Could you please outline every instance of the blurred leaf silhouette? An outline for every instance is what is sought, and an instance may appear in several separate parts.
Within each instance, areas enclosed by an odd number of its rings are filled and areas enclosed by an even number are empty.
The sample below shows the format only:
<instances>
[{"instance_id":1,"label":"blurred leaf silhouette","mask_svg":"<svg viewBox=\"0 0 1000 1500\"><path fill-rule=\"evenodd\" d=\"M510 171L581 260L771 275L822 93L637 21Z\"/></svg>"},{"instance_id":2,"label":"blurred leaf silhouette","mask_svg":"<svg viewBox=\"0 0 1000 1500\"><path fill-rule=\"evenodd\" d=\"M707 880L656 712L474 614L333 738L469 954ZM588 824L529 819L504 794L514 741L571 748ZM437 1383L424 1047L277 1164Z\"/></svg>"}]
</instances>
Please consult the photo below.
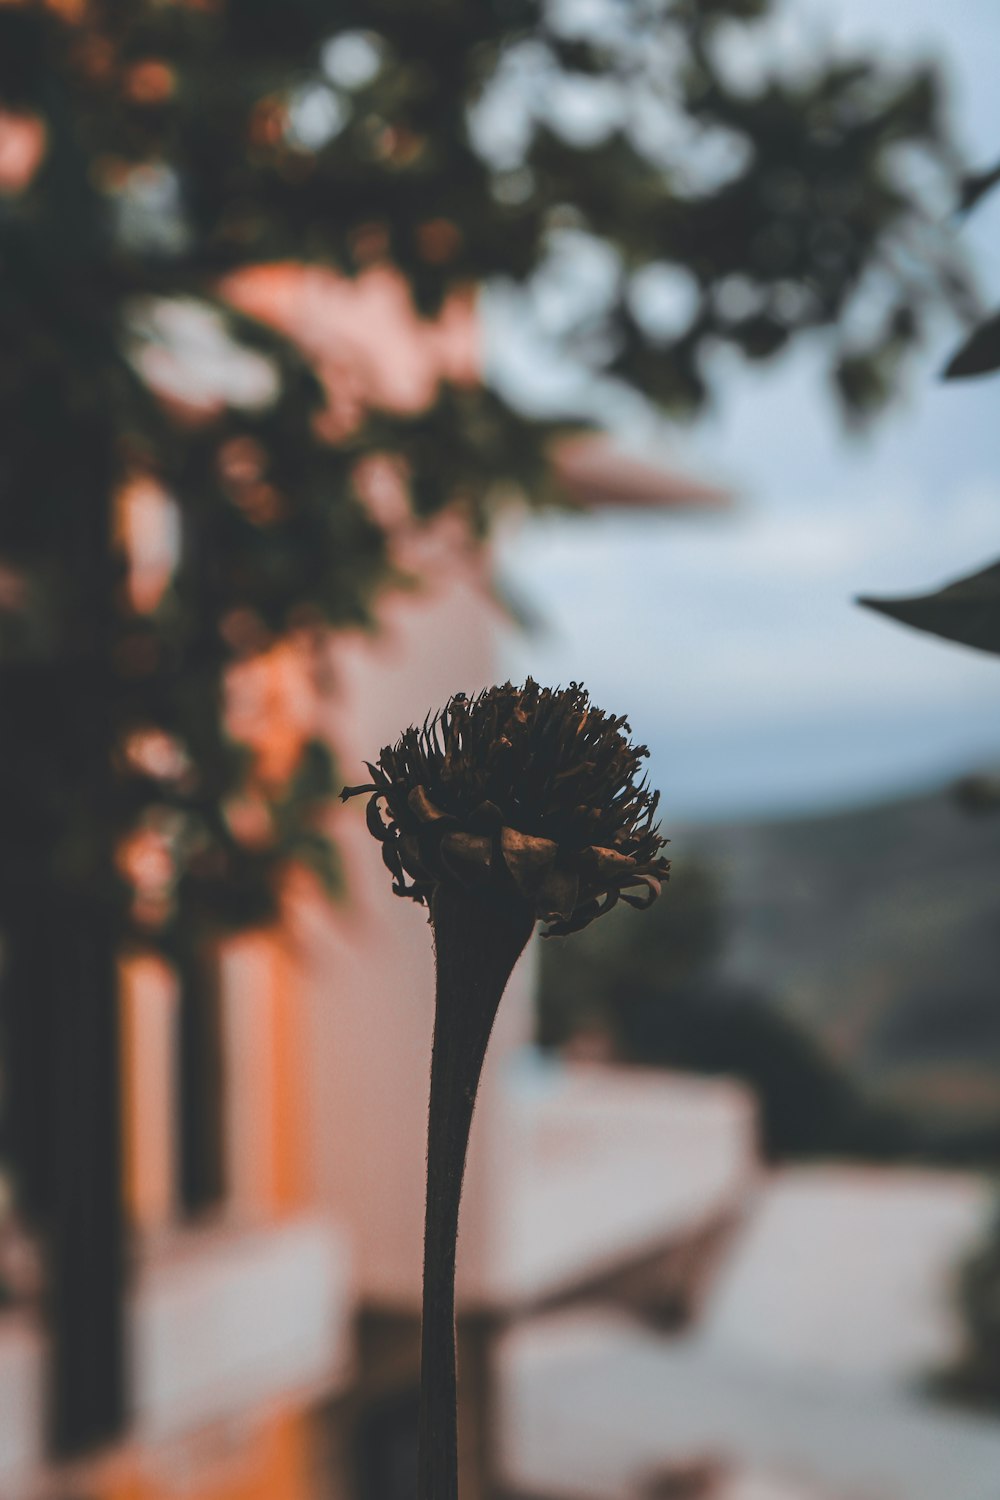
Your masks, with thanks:
<instances>
[{"instance_id":1,"label":"blurred leaf silhouette","mask_svg":"<svg viewBox=\"0 0 1000 1500\"><path fill-rule=\"evenodd\" d=\"M993 654L1000 654L1000 561L928 595L893 600L869 596L859 597L857 602L908 625ZM979 376L1000 371L1000 311L976 323L971 332L944 369L942 377L949 380ZM987 171L965 177L961 183L960 208L968 212L1000 183L1000 165Z\"/></svg>"},{"instance_id":2,"label":"blurred leaf silhouette","mask_svg":"<svg viewBox=\"0 0 1000 1500\"><path fill-rule=\"evenodd\" d=\"M994 1412L1000 1409L1000 1213L998 1211L988 1232L959 1268L955 1290L955 1298L963 1327L963 1349L953 1364L932 1377L929 1383L934 1392L972 1406Z\"/></svg>"},{"instance_id":3,"label":"blurred leaf silhouette","mask_svg":"<svg viewBox=\"0 0 1000 1500\"><path fill-rule=\"evenodd\" d=\"M1000 162L989 169L980 172L968 174L961 179L959 208L962 213L970 212L982 198L995 186L1000 183Z\"/></svg>"},{"instance_id":4,"label":"blurred leaf silhouette","mask_svg":"<svg viewBox=\"0 0 1000 1500\"><path fill-rule=\"evenodd\" d=\"M1000 561L982 570L930 594L902 599L883 599L862 596L858 602L912 627L994 654L1000 654Z\"/></svg>"},{"instance_id":5,"label":"blurred leaf silhouette","mask_svg":"<svg viewBox=\"0 0 1000 1500\"><path fill-rule=\"evenodd\" d=\"M996 313L979 325L949 362L944 371L944 379L966 378L994 372L1000 368L1000 313Z\"/></svg>"}]
</instances>

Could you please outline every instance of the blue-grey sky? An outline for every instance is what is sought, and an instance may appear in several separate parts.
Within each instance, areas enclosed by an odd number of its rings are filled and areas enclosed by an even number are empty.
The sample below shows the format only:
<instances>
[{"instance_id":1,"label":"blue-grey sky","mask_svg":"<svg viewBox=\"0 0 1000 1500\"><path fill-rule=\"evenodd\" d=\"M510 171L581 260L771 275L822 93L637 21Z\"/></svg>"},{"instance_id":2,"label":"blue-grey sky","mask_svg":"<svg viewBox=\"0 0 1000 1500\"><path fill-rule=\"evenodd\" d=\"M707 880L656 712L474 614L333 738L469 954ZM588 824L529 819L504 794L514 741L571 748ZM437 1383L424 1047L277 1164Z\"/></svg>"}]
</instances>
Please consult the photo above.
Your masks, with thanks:
<instances>
[{"instance_id":1,"label":"blue-grey sky","mask_svg":"<svg viewBox=\"0 0 1000 1500\"><path fill-rule=\"evenodd\" d=\"M510 641L508 668L553 682L583 679L600 705L630 714L634 730L650 747L652 780L663 789L666 812L681 819L795 811L904 792L1000 757L1000 661L905 629L850 604L853 593L916 593L1000 557L1000 379L942 386L934 374L957 336L944 328L898 404L869 436L849 440L839 426L814 350L802 349L772 368L738 366L721 370L719 408L692 430L670 436L670 455L681 468L732 487L740 501L732 516L705 518L618 516L532 519L503 549L503 566L517 587L537 601L549 625L543 633ZM995 86L1000 17L996 0L962 0L947 9L926 0L789 0L771 33L768 60L808 57L818 44L848 49L855 45L905 59L933 56L946 69L958 137L973 161L984 166L1000 156L1000 111ZM987 295L1000 302L1000 201L991 201L963 232ZM540 396L559 387L560 372L544 370L529 339L509 338L495 353L500 376L518 382L532 369ZM759 54L736 43L732 64L752 71Z\"/></svg>"}]
</instances>

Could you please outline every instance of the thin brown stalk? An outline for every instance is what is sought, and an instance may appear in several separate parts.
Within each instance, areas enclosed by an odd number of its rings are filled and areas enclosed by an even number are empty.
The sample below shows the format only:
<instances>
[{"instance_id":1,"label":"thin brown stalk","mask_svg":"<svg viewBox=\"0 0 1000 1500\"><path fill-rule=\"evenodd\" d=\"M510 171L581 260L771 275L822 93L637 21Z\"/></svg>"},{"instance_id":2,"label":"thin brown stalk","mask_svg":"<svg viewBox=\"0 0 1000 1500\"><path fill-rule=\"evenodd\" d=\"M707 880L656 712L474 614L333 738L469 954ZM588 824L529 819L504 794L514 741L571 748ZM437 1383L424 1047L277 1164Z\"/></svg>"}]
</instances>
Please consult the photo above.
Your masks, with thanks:
<instances>
[{"instance_id":1,"label":"thin brown stalk","mask_svg":"<svg viewBox=\"0 0 1000 1500\"><path fill-rule=\"evenodd\" d=\"M439 886L434 894L431 911L437 967L436 1005L429 1108L419 1429L418 1500L458 1500L456 1347L454 1289L459 1205L473 1110L489 1038L502 994L535 921L530 907L518 900L502 901L455 886Z\"/></svg>"}]
</instances>

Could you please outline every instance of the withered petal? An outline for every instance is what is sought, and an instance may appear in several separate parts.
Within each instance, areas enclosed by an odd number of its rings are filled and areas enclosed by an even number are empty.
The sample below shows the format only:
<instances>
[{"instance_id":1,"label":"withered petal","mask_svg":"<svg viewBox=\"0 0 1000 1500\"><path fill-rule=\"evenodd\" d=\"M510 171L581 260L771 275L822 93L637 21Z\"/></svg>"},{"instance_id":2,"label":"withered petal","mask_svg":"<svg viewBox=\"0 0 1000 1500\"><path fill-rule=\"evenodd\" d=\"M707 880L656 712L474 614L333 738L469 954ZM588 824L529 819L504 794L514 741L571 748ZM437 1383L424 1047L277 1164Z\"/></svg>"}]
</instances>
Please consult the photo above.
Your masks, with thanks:
<instances>
[{"instance_id":1,"label":"withered petal","mask_svg":"<svg viewBox=\"0 0 1000 1500\"><path fill-rule=\"evenodd\" d=\"M620 897L636 910L647 910L657 898L661 891L661 881L654 876L644 875L636 877L634 884L641 884L647 887L646 896L632 896L623 890Z\"/></svg>"},{"instance_id":2,"label":"withered petal","mask_svg":"<svg viewBox=\"0 0 1000 1500\"><path fill-rule=\"evenodd\" d=\"M590 860L597 875L602 878L619 879L635 873L635 862L631 857L611 848L591 845L581 852Z\"/></svg>"},{"instance_id":3,"label":"withered petal","mask_svg":"<svg viewBox=\"0 0 1000 1500\"><path fill-rule=\"evenodd\" d=\"M582 930L600 915L603 909L599 898L594 897L580 904L568 919L555 921L543 931L542 936L546 938L569 935Z\"/></svg>"},{"instance_id":4,"label":"withered petal","mask_svg":"<svg viewBox=\"0 0 1000 1500\"><path fill-rule=\"evenodd\" d=\"M556 774L553 779L554 783L558 785L580 776L593 774L595 767L593 761L582 761Z\"/></svg>"},{"instance_id":5,"label":"withered petal","mask_svg":"<svg viewBox=\"0 0 1000 1500\"><path fill-rule=\"evenodd\" d=\"M383 820L379 806L379 802L384 793L377 790L374 796L370 797L366 807L366 821L368 829L372 836L383 842L388 838L389 829Z\"/></svg>"},{"instance_id":6,"label":"withered petal","mask_svg":"<svg viewBox=\"0 0 1000 1500\"><path fill-rule=\"evenodd\" d=\"M487 799L481 802L463 821L472 833L494 833L501 828L503 821L502 813L496 804Z\"/></svg>"},{"instance_id":7,"label":"withered petal","mask_svg":"<svg viewBox=\"0 0 1000 1500\"><path fill-rule=\"evenodd\" d=\"M354 786L344 786L339 793L339 799L344 802L355 796L363 794L377 791L378 789L375 783L370 783Z\"/></svg>"},{"instance_id":8,"label":"withered petal","mask_svg":"<svg viewBox=\"0 0 1000 1500\"><path fill-rule=\"evenodd\" d=\"M590 898L579 906L568 921L556 922L542 933L543 937L567 936L584 929L594 921L608 912L618 903L619 893L617 889L610 889L603 898L597 897Z\"/></svg>"},{"instance_id":9,"label":"withered petal","mask_svg":"<svg viewBox=\"0 0 1000 1500\"><path fill-rule=\"evenodd\" d=\"M538 916L546 921L565 920L571 917L576 906L579 892L579 878L575 870L553 864L547 871L534 899L535 910Z\"/></svg>"},{"instance_id":10,"label":"withered petal","mask_svg":"<svg viewBox=\"0 0 1000 1500\"><path fill-rule=\"evenodd\" d=\"M383 862L387 868L397 881L404 882L404 873L398 847L395 841L386 837L382 842L381 849Z\"/></svg>"},{"instance_id":11,"label":"withered petal","mask_svg":"<svg viewBox=\"0 0 1000 1500\"><path fill-rule=\"evenodd\" d=\"M400 837L397 845L402 863L405 868L415 880L424 881L431 879L431 874L422 858L418 839L413 835L406 834Z\"/></svg>"},{"instance_id":12,"label":"withered petal","mask_svg":"<svg viewBox=\"0 0 1000 1500\"><path fill-rule=\"evenodd\" d=\"M489 836L458 832L449 832L441 839L440 850L441 860L449 871L464 883L471 885L481 885L489 879L491 871L493 843Z\"/></svg>"},{"instance_id":13,"label":"withered petal","mask_svg":"<svg viewBox=\"0 0 1000 1500\"><path fill-rule=\"evenodd\" d=\"M506 865L519 891L528 899L532 899L558 853L558 846L551 840L522 833L505 825L500 834L501 848Z\"/></svg>"},{"instance_id":14,"label":"withered petal","mask_svg":"<svg viewBox=\"0 0 1000 1500\"><path fill-rule=\"evenodd\" d=\"M422 785L416 785L408 794L407 801L410 808L417 818L423 823L437 823L445 820L452 825L458 821L451 815L444 812L433 803Z\"/></svg>"}]
</instances>

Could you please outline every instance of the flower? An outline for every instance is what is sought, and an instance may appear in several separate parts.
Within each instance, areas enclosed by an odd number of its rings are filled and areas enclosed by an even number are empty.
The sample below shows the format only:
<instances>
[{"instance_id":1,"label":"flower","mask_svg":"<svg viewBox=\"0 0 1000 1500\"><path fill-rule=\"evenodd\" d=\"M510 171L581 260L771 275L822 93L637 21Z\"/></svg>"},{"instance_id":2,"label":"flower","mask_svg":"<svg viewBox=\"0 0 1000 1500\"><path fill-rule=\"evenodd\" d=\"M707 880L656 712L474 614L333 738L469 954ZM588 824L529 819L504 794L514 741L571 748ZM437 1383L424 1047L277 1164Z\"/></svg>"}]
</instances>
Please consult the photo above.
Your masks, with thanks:
<instances>
[{"instance_id":1,"label":"flower","mask_svg":"<svg viewBox=\"0 0 1000 1500\"><path fill-rule=\"evenodd\" d=\"M342 789L342 799L369 792L368 827L380 841L395 893L429 905L436 888L455 885L530 908L534 916L550 923L545 937L578 932L622 900L642 910L653 902L670 870L654 818L659 798L638 775L647 747L631 745L627 719L608 715L591 705L587 691L578 682L561 689L543 688L529 678L521 688L509 683L484 690L471 699L458 692L438 714L405 731L395 745L383 748L376 764L367 763L372 782Z\"/></svg>"},{"instance_id":2,"label":"flower","mask_svg":"<svg viewBox=\"0 0 1000 1500\"><path fill-rule=\"evenodd\" d=\"M630 744L628 722L594 708L581 684L553 691L528 679L521 688L507 682L469 698L459 692L419 729L411 726L368 767L373 781L341 791L343 800L368 792L368 826L380 843L395 893L429 906L436 960L435 1016L429 1104L417 1492L420 1500L457 1500L458 1484L454 1287L456 1238L464 1166L474 1105L494 1019L508 981L538 917L549 923L547 937L579 931L622 899L639 908L651 905L669 871L654 818L659 798L638 775L647 748Z\"/></svg>"}]
</instances>

